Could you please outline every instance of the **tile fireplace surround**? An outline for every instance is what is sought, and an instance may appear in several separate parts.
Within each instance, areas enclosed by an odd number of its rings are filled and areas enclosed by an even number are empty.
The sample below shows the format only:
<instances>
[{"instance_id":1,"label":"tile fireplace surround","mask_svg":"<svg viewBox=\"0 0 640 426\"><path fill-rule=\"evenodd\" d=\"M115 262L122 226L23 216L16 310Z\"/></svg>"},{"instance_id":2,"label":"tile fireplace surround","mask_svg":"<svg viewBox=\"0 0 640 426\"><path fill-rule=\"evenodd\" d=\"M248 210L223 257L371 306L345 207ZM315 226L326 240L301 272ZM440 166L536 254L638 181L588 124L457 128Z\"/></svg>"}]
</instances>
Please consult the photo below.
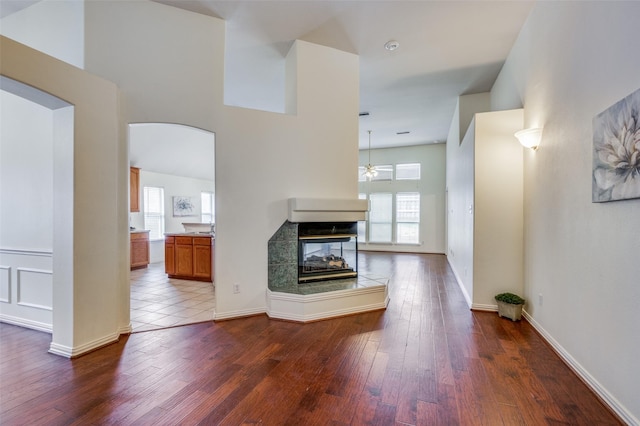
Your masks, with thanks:
<instances>
[{"instance_id":1,"label":"tile fireplace surround","mask_svg":"<svg viewBox=\"0 0 640 426\"><path fill-rule=\"evenodd\" d=\"M298 284L298 224L286 221L272 236L268 244L268 313L270 317L302 322L310 321L386 308L388 302L387 277L375 276L359 273L357 277Z\"/></svg>"}]
</instances>

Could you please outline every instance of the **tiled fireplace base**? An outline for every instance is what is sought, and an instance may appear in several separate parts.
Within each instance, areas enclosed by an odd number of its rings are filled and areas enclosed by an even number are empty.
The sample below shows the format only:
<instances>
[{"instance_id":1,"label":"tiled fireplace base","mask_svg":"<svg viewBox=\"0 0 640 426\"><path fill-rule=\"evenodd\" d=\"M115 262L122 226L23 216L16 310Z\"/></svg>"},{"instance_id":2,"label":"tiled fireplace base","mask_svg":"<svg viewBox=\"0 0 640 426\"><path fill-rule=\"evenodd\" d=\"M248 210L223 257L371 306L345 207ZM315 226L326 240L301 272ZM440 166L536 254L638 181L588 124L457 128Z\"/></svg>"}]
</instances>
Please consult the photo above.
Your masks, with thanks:
<instances>
[{"instance_id":1,"label":"tiled fireplace base","mask_svg":"<svg viewBox=\"0 0 640 426\"><path fill-rule=\"evenodd\" d=\"M387 307L389 301L387 284L389 279L380 277L366 277L360 276L356 279L346 280L336 280L311 286L302 286L298 292L283 292L267 290L267 314L272 318L301 322L308 322L383 309Z\"/></svg>"}]
</instances>

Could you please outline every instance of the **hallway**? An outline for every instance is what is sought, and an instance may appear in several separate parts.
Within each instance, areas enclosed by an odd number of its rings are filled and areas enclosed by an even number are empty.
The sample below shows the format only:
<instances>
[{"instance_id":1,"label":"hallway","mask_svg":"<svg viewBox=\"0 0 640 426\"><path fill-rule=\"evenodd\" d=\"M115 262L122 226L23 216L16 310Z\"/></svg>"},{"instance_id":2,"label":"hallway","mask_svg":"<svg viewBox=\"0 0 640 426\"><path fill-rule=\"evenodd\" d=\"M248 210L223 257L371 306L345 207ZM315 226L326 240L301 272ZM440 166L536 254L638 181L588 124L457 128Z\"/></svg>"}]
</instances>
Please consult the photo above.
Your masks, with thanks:
<instances>
[{"instance_id":1,"label":"hallway","mask_svg":"<svg viewBox=\"0 0 640 426\"><path fill-rule=\"evenodd\" d=\"M386 310L303 324L271 320L264 315L219 322L209 322L123 336L121 341L71 361L46 353L51 337L47 334L1 323L0 336L1 417L4 424L56 425L77 424L237 425L242 424L286 425L536 425L561 424L584 425L617 425L621 424L525 321L513 322L490 312L470 312L443 255L360 252L359 271L388 275L391 300Z\"/></svg>"}]
</instances>

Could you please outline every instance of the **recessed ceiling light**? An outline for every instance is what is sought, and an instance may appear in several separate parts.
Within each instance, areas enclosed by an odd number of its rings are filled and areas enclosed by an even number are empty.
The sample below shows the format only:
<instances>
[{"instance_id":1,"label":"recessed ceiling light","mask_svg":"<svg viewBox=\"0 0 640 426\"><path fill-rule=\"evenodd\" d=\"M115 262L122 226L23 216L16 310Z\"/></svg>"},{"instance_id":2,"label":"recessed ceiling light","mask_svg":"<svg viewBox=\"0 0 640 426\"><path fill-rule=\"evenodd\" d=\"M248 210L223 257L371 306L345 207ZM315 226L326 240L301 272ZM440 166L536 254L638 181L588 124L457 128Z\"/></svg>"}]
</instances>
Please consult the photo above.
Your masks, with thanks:
<instances>
[{"instance_id":1,"label":"recessed ceiling light","mask_svg":"<svg viewBox=\"0 0 640 426\"><path fill-rule=\"evenodd\" d=\"M384 46L386 50L392 51L396 50L399 46L399 42L395 40L388 40L390 41L386 42Z\"/></svg>"}]
</instances>

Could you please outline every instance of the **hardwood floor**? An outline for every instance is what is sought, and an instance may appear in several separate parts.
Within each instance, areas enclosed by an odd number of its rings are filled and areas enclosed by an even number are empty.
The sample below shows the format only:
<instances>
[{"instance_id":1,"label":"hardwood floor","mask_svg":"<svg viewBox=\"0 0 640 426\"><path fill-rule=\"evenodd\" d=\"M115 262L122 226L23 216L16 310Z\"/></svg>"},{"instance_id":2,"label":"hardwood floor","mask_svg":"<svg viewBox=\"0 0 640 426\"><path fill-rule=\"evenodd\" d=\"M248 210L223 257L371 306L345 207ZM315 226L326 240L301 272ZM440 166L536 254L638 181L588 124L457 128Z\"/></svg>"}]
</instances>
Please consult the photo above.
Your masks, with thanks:
<instances>
[{"instance_id":1,"label":"hardwood floor","mask_svg":"<svg viewBox=\"0 0 640 426\"><path fill-rule=\"evenodd\" d=\"M470 311L442 255L362 253L359 269L389 274L391 301L387 310L307 324L276 321L260 316L217 323L211 322L133 334L114 344L71 361L47 353L50 335L4 324L0 325L0 424L5 425L113 425L263 424L268 425L457 425L609 425L620 424L587 387L566 367L525 320L515 323L491 313Z\"/></svg>"}]
</instances>

